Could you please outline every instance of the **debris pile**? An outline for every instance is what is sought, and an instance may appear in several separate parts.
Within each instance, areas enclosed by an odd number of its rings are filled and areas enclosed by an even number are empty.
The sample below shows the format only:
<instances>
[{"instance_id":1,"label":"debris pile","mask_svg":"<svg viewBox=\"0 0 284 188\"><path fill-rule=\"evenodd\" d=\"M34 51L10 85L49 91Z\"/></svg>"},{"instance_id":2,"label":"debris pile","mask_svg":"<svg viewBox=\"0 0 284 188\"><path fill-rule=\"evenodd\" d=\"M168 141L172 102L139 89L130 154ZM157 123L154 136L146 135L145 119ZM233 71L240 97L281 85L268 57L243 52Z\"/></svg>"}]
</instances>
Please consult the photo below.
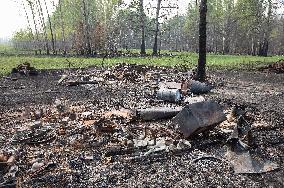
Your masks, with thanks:
<instances>
[{"instance_id":1,"label":"debris pile","mask_svg":"<svg viewBox=\"0 0 284 188\"><path fill-rule=\"evenodd\" d=\"M11 73L14 74L19 73L17 74L28 76L34 76L38 75L38 71L35 68L30 65L31 64L27 62L19 65L15 68L13 68Z\"/></svg>"},{"instance_id":2,"label":"debris pile","mask_svg":"<svg viewBox=\"0 0 284 188\"><path fill-rule=\"evenodd\" d=\"M259 68L260 71L269 72L273 73L280 74L284 73L284 60L279 60L278 62L268 65L269 66Z\"/></svg>"},{"instance_id":3,"label":"debris pile","mask_svg":"<svg viewBox=\"0 0 284 188\"><path fill-rule=\"evenodd\" d=\"M278 165L269 161L262 162L254 158L249 146L252 141L250 123L238 109L234 109L230 118L226 117L231 106L224 108L218 102L196 94L211 92L212 87L206 84L195 81L185 73L172 74L163 68L150 68L146 66L121 64L112 69L92 69L88 71L79 70L72 74L64 74L56 83L58 87L77 89L84 88L96 93L95 98L85 101L70 101L64 98L57 98L53 104L29 107L18 109L14 113L9 111L1 115L6 120L2 122L0 137L0 187L11 186L21 186L25 187L34 186L44 187L54 185L67 186L71 182L72 186L87 187L101 181L100 177L109 167L135 161L143 164L150 158L159 160L162 156L189 155L185 152L197 152L201 147L205 148L216 143L227 148L226 152L215 154L205 154L193 157L190 164L196 164L208 160L217 160L225 163L229 162L234 168L234 173L262 173L277 169ZM222 131L224 126L225 124L228 131Z\"/></svg>"}]
</instances>

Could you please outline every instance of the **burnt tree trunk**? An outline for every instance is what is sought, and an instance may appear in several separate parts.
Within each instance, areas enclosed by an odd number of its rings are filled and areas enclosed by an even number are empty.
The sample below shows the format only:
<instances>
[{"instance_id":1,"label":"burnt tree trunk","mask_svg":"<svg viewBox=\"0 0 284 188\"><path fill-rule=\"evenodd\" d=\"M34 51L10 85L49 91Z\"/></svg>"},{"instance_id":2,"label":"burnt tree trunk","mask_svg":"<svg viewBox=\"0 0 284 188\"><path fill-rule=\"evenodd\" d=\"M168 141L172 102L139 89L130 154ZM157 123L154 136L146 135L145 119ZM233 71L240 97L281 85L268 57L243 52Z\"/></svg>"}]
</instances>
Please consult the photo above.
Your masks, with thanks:
<instances>
[{"instance_id":1,"label":"burnt tree trunk","mask_svg":"<svg viewBox=\"0 0 284 188\"><path fill-rule=\"evenodd\" d=\"M145 0L140 0L139 5L141 26L141 47L140 54L142 55L146 55L145 37L145 18L144 7L144 3L143 1Z\"/></svg>"},{"instance_id":2,"label":"burnt tree trunk","mask_svg":"<svg viewBox=\"0 0 284 188\"><path fill-rule=\"evenodd\" d=\"M206 23L207 5L207 0L201 0L200 5L200 14L199 33L199 56L197 70L196 79L200 81L205 81L206 74L205 70L206 66L206 38L207 40L206 31L206 27L207 21Z\"/></svg>"},{"instance_id":3,"label":"burnt tree trunk","mask_svg":"<svg viewBox=\"0 0 284 188\"><path fill-rule=\"evenodd\" d=\"M155 29L155 35L154 42L153 51L152 55L158 55L158 41L159 25L159 17L161 5L161 1L163 0L157 0L156 16L155 21L156 22Z\"/></svg>"}]
</instances>

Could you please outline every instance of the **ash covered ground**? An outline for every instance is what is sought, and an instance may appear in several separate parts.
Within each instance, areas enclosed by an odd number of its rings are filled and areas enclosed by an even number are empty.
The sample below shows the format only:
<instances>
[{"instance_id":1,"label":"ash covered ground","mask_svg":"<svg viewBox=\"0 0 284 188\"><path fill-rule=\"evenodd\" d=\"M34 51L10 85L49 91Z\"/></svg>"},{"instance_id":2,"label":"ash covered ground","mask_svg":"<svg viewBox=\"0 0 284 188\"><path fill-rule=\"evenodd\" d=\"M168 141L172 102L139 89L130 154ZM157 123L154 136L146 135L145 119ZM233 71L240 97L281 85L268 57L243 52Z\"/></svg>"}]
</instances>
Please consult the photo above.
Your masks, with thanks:
<instances>
[{"instance_id":1,"label":"ash covered ground","mask_svg":"<svg viewBox=\"0 0 284 188\"><path fill-rule=\"evenodd\" d=\"M157 100L154 93L157 89L157 76L160 82L186 80L189 75L188 70L181 71L174 68L167 68L124 65L120 65L107 69L95 67L81 70L41 70L37 76L26 76L15 74L1 78L0 89L0 149L2 158L14 156L13 164L6 166L0 163L0 187L142 187L283 187L284 179L283 159L284 153L283 141L284 137L283 121L284 97L284 74L222 70L208 72L209 80L214 86L210 93L202 95L206 100L214 100L220 104L227 114L233 106L237 106L244 110L246 119L252 126L252 136L253 144L250 149L261 158L271 161L278 165L278 169L270 172L257 174L236 174L230 162L220 155L224 149L227 140L234 128L230 122L224 122L205 134L196 135L189 139L185 139L171 126L171 119L155 121L141 121L122 109L137 109L151 107L185 107L185 102L171 103ZM88 84L73 86L62 84L69 79L78 81L95 80L97 84ZM166 148L155 150L148 149L153 138L164 144ZM63 75L67 76L61 84L57 83Z\"/></svg>"}]
</instances>

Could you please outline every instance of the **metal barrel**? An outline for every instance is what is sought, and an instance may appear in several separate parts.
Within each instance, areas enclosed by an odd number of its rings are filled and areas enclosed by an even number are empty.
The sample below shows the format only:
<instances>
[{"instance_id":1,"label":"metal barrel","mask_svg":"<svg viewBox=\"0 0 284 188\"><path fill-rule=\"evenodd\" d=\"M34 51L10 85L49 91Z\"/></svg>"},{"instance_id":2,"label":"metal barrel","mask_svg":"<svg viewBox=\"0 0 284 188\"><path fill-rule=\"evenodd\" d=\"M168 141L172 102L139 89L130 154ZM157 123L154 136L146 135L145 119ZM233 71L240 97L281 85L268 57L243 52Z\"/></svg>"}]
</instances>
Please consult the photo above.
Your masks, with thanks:
<instances>
[{"instance_id":1,"label":"metal barrel","mask_svg":"<svg viewBox=\"0 0 284 188\"><path fill-rule=\"evenodd\" d=\"M162 88L158 90L157 94L157 98L165 101L173 102L177 102L181 100L181 94L179 89L172 89Z\"/></svg>"}]
</instances>

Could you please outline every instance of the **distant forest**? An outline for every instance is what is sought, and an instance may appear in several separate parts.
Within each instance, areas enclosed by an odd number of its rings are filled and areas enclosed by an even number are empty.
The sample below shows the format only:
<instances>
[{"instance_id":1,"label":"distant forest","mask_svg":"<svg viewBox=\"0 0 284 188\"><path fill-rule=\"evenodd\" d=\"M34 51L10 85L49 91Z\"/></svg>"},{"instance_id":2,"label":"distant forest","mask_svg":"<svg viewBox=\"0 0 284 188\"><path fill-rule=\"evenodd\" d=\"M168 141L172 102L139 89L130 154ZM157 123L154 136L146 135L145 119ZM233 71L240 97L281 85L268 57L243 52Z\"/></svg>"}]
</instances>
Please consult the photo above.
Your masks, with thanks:
<instances>
[{"instance_id":1,"label":"distant forest","mask_svg":"<svg viewBox=\"0 0 284 188\"><path fill-rule=\"evenodd\" d=\"M177 1L167 0L131 0L131 2L126 4L120 0L60 0L56 1L50 0L25 0L21 6L28 22L28 27L15 33L12 40L14 45L17 49L33 50L36 54L70 54L94 56L101 53L118 53L120 50L139 49L142 55L146 55L146 49L153 49L153 55L158 55L160 50L183 51L187 51L198 52L199 0L188 0L189 5L185 14L181 14ZM212 53L221 54L244 54L264 56L271 55L284 55L284 30L283 3L279 0L212 0L208 1L207 23L207 51Z\"/></svg>"}]
</instances>

